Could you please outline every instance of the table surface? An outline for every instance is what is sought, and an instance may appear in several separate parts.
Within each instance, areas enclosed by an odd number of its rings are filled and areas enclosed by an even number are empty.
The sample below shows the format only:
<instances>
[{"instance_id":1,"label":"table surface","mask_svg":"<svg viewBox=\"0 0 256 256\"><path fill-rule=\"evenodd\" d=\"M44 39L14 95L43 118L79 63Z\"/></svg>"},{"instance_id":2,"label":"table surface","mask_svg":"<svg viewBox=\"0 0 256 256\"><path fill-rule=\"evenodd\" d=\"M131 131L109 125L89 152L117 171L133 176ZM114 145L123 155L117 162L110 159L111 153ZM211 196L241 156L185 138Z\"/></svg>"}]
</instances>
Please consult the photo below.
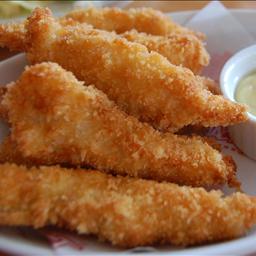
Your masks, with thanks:
<instances>
[{"instance_id":1,"label":"table surface","mask_svg":"<svg viewBox=\"0 0 256 256\"><path fill-rule=\"evenodd\" d=\"M173 12L191 10L197 10L202 8L210 2L211 1L133 1L125 8L136 7L151 7L160 10L164 12ZM240 8L248 9L255 8L256 10L256 1L220 1L228 8L233 8L235 9ZM15 54L16 53L10 52L6 49L0 49L0 60L3 60ZM0 252L0 256L8 256L7 254L3 253Z\"/></svg>"}]
</instances>

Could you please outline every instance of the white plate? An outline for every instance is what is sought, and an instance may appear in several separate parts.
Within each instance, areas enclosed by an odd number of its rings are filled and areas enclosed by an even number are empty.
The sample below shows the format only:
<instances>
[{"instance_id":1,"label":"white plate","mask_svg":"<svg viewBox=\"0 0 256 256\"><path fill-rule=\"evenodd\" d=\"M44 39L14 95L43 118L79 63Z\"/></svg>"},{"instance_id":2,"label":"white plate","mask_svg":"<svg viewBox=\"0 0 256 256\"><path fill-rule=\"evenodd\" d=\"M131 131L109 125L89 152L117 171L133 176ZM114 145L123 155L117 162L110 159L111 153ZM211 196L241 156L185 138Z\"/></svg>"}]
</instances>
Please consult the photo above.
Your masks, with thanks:
<instances>
[{"instance_id":1,"label":"white plate","mask_svg":"<svg viewBox=\"0 0 256 256\"><path fill-rule=\"evenodd\" d=\"M65 233L59 230L45 230L36 232L32 232L28 229L0 228L0 249L12 253L20 255L98 255L113 254L118 252L122 254L140 252L151 252L151 255L167 254L176 255L245 255L256 251L256 229L251 230L246 236L235 240L209 245L194 247L186 249L169 247L153 248L138 248L135 250L125 251L121 251L107 244L100 243L95 239L84 236L77 237L75 234ZM224 132L224 135L216 134L217 138L221 139L226 152L233 155L238 167L238 177L242 182L244 191L250 194L256 194L256 162L251 160L236 152L233 145L229 141ZM23 69L26 62L23 53L0 63L0 84L5 84L16 79ZM231 10L232 14L256 37L255 21L256 11L252 10ZM184 23L196 13L194 12L181 12L171 14L174 20L180 23ZM0 123L0 139L5 135L7 130L3 123ZM46 240L42 240L42 235L52 241L50 244ZM216 132L221 130L212 130Z\"/></svg>"}]
</instances>

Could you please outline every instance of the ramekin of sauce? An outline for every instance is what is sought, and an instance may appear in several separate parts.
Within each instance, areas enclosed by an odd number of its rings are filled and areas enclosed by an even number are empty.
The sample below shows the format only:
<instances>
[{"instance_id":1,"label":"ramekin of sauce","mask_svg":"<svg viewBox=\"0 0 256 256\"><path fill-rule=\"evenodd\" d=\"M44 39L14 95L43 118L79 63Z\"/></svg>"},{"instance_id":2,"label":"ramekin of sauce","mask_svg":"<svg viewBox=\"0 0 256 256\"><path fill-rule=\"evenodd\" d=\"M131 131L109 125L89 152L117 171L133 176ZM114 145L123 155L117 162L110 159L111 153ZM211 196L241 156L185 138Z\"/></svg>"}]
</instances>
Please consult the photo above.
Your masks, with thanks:
<instances>
[{"instance_id":1,"label":"ramekin of sauce","mask_svg":"<svg viewBox=\"0 0 256 256\"><path fill-rule=\"evenodd\" d=\"M248 107L248 111L255 116L256 116L256 70L254 70L254 71L247 75L241 78L241 79L238 83L235 93L235 100L238 102L246 104Z\"/></svg>"},{"instance_id":2,"label":"ramekin of sauce","mask_svg":"<svg viewBox=\"0 0 256 256\"><path fill-rule=\"evenodd\" d=\"M254 45L249 47L242 50L231 57L226 63L223 68L221 72L220 79L220 84L221 90L223 95L230 100L246 104L248 107L248 121L237 125L231 126L229 128L230 135L232 139L237 146L241 150L249 157L256 160L256 45Z\"/></svg>"}]
</instances>

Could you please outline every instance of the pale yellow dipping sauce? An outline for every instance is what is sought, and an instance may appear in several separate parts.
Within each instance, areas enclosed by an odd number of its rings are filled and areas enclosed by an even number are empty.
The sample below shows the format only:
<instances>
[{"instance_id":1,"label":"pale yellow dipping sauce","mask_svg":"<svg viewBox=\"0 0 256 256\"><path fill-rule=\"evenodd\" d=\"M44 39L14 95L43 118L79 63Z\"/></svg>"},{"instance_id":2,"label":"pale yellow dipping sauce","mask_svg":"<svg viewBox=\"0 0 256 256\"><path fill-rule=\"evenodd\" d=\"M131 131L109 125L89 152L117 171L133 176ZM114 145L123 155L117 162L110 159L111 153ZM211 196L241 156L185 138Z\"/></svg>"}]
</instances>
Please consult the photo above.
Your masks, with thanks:
<instances>
[{"instance_id":1,"label":"pale yellow dipping sauce","mask_svg":"<svg viewBox=\"0 0 256 256\"><path fill-rule=\"evenodd\" d=\"M244 77L240 80L236 89L235 96L235 98L238 102L246 104L249 108L249 112L254 115L256 115L256 71L255 71Z\"/></svg>"}]
</instances>

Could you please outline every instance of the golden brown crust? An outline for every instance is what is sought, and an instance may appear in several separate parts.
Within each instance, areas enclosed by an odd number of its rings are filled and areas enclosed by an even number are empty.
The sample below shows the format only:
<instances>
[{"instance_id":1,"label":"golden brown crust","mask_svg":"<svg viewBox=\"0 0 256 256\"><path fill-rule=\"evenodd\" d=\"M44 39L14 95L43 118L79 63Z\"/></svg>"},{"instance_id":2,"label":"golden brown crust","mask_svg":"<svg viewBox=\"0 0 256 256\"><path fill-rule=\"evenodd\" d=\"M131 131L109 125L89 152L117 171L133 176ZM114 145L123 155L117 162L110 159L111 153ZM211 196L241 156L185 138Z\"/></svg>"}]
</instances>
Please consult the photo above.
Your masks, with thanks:
<instances>
[{"instance_id":1,"label":"golden brown crust","mask_svg":"<svg viewBox=\"0 0 256 256\"><path fill-rule=\"evenodd\" d=\"M136 42L146 46L149 51L155 51L159 53L168 59L172 63L176 65L181 65L190 69L196 74L200 73L203 67L207 66L209 62L209 55L206 50L202 42L198 38L191 34L173 33L170 35L165 37L163 36L157 36L151 35L144 33L140 33L135 30L131 30L119 35L132 42ZM23 23L15 24L1 25L2 31L0 29L0 47L8 47L13 50L24 50L26 44L25 40L26 34L25 36L26 31ZM77 21L69 19L62 19L60 23L64 26L71 25L75 25L79 24Z\"/></svg>"},{"instance_id":2,"label":"golden brown crust","mask_svg":"<svg viewBox=\"0 0 256 256\"><path fill-rule=\"evenodd\" d=\"M0 84L0 118L4 119L5 120L9 119L7 117L7 112L3 105L2 104L2 100L6 92L6 86L1 86Z\"/></svg>"},{"instance_id":3,"label":"golden brown crust","mask_svg":"<svg viewBox=\"0 0 256 256\"><path fill-rule=\"evenodd\" d=\"M179 26L166 17L160 12L150 8L134 9L123 10L116 8L104 8L100 9L92 8L81 10L74 10L59 20L62 25L74 25L76 22L89 24L98 29L103 29L109 31L114 31L118 33L123 37L132 42L136 42L146 46L149 51L155 51L166 57L169 61L175 65L181 65L190 69L195 73L199 74L203 67L208 65L209 61L209 55L200 39L197 38L193 32L186 28Z\"/></svg>"},{"instance_id":4,"label":"golden brown crust","mask_svg":"<svg viewBox=\"0 0 256 256\"><path fill-rule=\"evenodd\" d=\"M120 247L130 247L159 244L186 245L184 246L231 239L242 235L256 223L256 198L240 193L236 193L225 198L220 191L214 191L208 192L201 188L180 187L174 184L121 177L114 177L96 171L63 169L57 166L26 169L25 167L7 164L0 166L0 225L21 226L32 226L36 228L52 225L76 231L81 234L95 234L100 238Z\"/></svg>"},{"instance_id":5,"label":"golden brown crust","mask_svg":"<svg viewBox=\"0 0 256 256\"><path fill-rule=\"evenodd\" d=\"M58 65L53 63L43 63L27 68L26 70L15 84L9 85L2 104L8 111L8 118L12 128L11 138L17 145L18 151L39 164L57 164L89 165L98 169L117 174L159 180L171 181L181 184L187 184L195 186L221 184L231 180L230 176L235 177L235 165L231 163L216 150L211 147L199 137L178 136L173 134L163 134L155 130L147 124L143 123L119 110L103 93L91 86L85 86L74 77L71 73L64 70Z\"/></svg>"},{"instance_id":6,"label":"golden brown crust","mask_svg":"<svg viewBox=\"0 0 256 256\"><path fill-rule=\"evenodd\" d=\"M26 33L24 23L12 23L10 24L0 24L0 47L6 47L11 50L14 51L23 51L25 46L25 37Z\"/></svg>"},{"instance_id":7,"label":"golden brown crust","mask_svg":"<svg viewBox=\"0 0 256 256\"><path fill-rule=\"evenodd\" d=\"M36 9L28 23L28 31L29 45L27 50L29 60L33 63L48 61L56 62L68 70L72 71L79 79L84 81L88 84L93 84L99 89L105 92L111 100L115 101L121 109L143 121L148 122L156 128L162 130L175 131L189 124L200 124L206 127L219 125L226 126L247 120L246 106L232 102L219 95L213 95L207 90L203 88L202 80L197 78L190 70L172 65L166 58L154 52L149 53L146 47L139 44L130 42L111 33L89 28L83 25L62 27L53 19L49 9Z\"/></svg>"},{"instance_id":8,"label":"golden brown crust","mask_svg":"<svg viewBox=\"0 0 256 256\"><path fill-rule=\"evenodd\" d=\"M20 151L18 150L17 145L10 137L11 136L7 136L4 140L0 145L0 163L14 163L19 165L23 165L30 166L37 165L37 162L32 160L27 157L23 157Z\"/></svg>"},{"instance_id":9,"label":"golden brown crust","mask_svg":"<svg viewBox=\"0 0 256 256\"><path fill-rule=\"evenodd\" d=\"M221 95L221 93L220 88L218 83L212 79L207 77L203 77L197 76L197 79L200 79L203 84L203 86L213 94L216 95Z\"/></svg>"},{"instance_id":10,"label":"golden brown crust","mask_svg":"<svg viewBox=\"0 0 256 256\"><path fill-rule=\"evenodd\" d=\"M176 65L180 65L187 68L191 69L195 74L199 74L201 72L202 68L208 65L210 57L204 46L203 42L198 39L197 37L192 34L182 33L178 32L174 32L167 36L160 36L152 35L145 33L144 33L133 29L119 35L131 42L139 43L147 47L148 50L157 52L167 58L172 64ZM68 19L60 20L61 25L66 26L74 26L79 24L78 20ZM93 29L87 23L88 29Z\"/></svg>"},{"instance_id":11,"label":"golden brown crust","mask_svg":"<svg viewBox=\"0 0 256 256\"><path fill-rule=\"evenodd\" d=\"M102 8L98 9L91 7L92 8L76 10L69 13L65 16L59 19L62 24L72 24L76 22L91 24L96 28L97 28L109 31L115 31L118 33L123 33L129 30L135 29L139 31L154 35L160 35L164 36L174 32L182 34L188 34L195 35L200 38L204 38L203 34L198 32L194 32L173 22L172 20L159 11L149 8L141 8L125 10L117 8ZM0 25L0 47L7 47L12 50L19 51L24 50L25 34L25 30L24 23L13 23L11 24L4 24Z\"/></svg>"},{"instance_id":12,"label":"golden brown crust","mask_svg":"<svg viewBox=\"0 0 256 256\"><path fill-rule=\"evenodd\" d=\"M192 31L175 23L168 17L161 12L157 10L150 8L133 8L125 10L118 8L99 8L99 9L91 7L86 9L80 9L70 12L59 21L66 23L66 20L69 19L82 23L91 24L94 28L101 29L109 31L114 31L118 33L123 33L130 30L135 29L139 32L143 32L148 34L166 36L173 32L185 34L192 34L197 36L202 39L205 37L202 33Z\"/></svg>"},{"instance_id":13,"label":"golden brown crust","mask_svg":"<svg viewBox=\"0 0 256 256\"><path fill-rule=\"evenodd\" d=\"M38 8L28 22L29 32L26 38L26 46L31 62L40 62L46 60L56 61L68 69L72 70L79 78L87 83L93 83L102 90L124 110L142 120L150 123L156 128L163 130L175 131L190 124L197 124L207 126L228 125L246 120L245 107L240 105L232 103L219 96L217 98L201 89L209 87L211 91L216 92L212 85L212 81L198 77L194 77L188 70L173 66L161 57L155 53L148 53L146 49L136 44L132 44L110 33L93 29L89 26L70 26L63 28L52 18L49 10ZM174 108L180 111L177 118L177 111L173 111ZM56 33L58 40L54 37ZM160 69L155 69L156 65Z\"/></svg>"},{"instance_id":14,"label":"golden brown crust","mask_svg":"<svg viewBox=\"0 0 256 256\"><path fill-rule=\"evenodd\" d=\"M128 31L120 35L129 41L139 43L146 46L149 51L153 51L157 52L167 58L172 64L177 65L181 65L192 70L196 74L200 73L203 67L207 66L209 63L209 55L204 47L203 43L199 39L192 35L186 34L177 33L173 33L166 37L149 35L145 33L139 33L135 30L131 30L133 31Z\"/></svg>"}]
</instances>

